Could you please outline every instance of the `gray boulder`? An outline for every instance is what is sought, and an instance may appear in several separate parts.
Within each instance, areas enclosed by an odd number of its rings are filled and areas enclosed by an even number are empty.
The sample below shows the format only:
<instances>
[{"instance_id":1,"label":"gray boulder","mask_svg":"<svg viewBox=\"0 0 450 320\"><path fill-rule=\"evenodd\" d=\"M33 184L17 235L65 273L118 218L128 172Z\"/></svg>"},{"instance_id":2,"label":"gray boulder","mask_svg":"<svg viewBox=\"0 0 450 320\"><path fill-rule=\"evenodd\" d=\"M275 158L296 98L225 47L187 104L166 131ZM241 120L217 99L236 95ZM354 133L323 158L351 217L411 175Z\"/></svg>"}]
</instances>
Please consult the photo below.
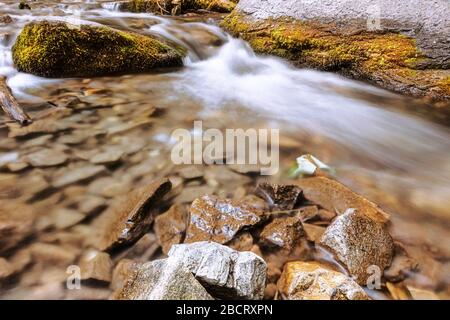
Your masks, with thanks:
<instances>
[{"instance_id":1,"label":"gray boulder","mask_svg":"<svg viewBox=\"0 0 450 320\"><path fill-rule=\"evenodd\" d=\"M446 0L425 1L421 0L357 0L301 0L241 0L237 6L238 10L255 19L262 19L286 17L302 20L319 21L325 23L332 23L336 22L342 27L346 27L366 29L367 27L387 31L399 31L417 39L419 47L438 64L445 68L449 68L450 64L450 17L450 2Z\"/></svg>"},{"instance_id":2,"label":"gray boulder","mask_svg":"<svg viewBox=\"0 0 450 320\"><path fill-rule=\"evenodd\" d=\"M204 288L194 277L190 271L183 266L184 265L175 259L162 259L152 261L144 264L133 271L128 277L123 287L114 293L112 299L125 300L212 300L213 298L208 294Z\"/></svg>"},{"instance_id":3,"label":"gray boulder","mask_svg":"<svg viewBox=\"0 0 450 320\"><path fill-rule=\"evenodd\" d=\"M169 259L174 259L182 262L208 290L215 297L225 299L250 299L254 300L263 298L266 279L267 266L263 259L251 252L239 252L225 246L212 242L203 241L190 244L173 245L169 253Z\"/></svg>"}]
</instances>

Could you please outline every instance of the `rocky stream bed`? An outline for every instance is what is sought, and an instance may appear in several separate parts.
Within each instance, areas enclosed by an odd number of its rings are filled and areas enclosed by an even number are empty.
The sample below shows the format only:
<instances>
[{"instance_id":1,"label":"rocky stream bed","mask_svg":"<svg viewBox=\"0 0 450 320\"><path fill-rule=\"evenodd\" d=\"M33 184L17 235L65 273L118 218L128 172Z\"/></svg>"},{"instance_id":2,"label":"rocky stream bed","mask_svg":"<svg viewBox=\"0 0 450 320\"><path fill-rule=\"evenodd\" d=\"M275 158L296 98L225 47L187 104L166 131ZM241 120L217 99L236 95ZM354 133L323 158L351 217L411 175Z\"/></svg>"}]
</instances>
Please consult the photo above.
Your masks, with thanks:
<instances>
[{"instance_id":1,"label":"rocky stream bed","mask_svg":"<svg viewBox=\"0 0 450 320\"><path fill-rule=\"evenodd\" d=\"M428 65L410 77L434 81L439 85L401 86L402 91L382 84L399 59L395 55L381 71L379 86L421 97L406 97L331 73L297 67L339 71L316 64L315 57L327 55L342 62L328 44L312 45L304 56L281 40L287 34L266 31L282 22L259 17L260 30L251 29L236 17L249 12L255 1L212 1L156 1L106 1L82 2L34 1L19 10L17 1L1 1L1 74L32 122L25 126L0 114L0 299L287 299L365 300L370 299L450 299L450 147L448 85L448 57L436 56L441 69ZM175 165L171 159L173 130L180 128L192 129L195 120L203 120L203 128L280 128L279 170L276 175L262 176L258 165L213 164ZM318 171L302 177L295 174L297 156L311 153L331 167L331 171ZM378 53L362 64L346 64L346 73L366 75ZM342 50L349 50L354 41L386 41L385 34L362 39L352 38ZM70 278L78 269L81 289L71 287ZM312 35L335 43L335 36L321 34L309 29ZM222 27L236 36L242 36L261 56L255 54L248 44L227 34ZM294 61L295 67L271 55ZM395 44L399 43L392 34L386 37ZM430 66L431 78L422 77ZM401 44L412 44L402 36ZM320 60L334 66L337 61Z\"/></svg>"}]
</instances>

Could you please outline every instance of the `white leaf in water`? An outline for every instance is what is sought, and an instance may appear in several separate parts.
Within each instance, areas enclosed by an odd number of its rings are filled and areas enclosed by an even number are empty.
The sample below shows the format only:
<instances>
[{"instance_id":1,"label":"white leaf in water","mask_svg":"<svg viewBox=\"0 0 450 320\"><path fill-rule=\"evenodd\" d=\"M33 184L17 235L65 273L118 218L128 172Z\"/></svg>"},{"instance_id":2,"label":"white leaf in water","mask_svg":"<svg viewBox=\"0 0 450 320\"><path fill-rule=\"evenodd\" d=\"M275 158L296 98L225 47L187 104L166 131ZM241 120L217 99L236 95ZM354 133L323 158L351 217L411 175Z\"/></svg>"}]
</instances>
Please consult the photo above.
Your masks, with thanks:
<instances>
[{"instance_id":1,"label":"white leaf in water","mask_svg":"<svg viewBox=\"0 0 450 320\"><path fill-rule=\"evenodd\" d=\"M299 175L310 176L315 174L317 170L318 169L322 171L324 171L332 173L334 171L330 167L312 155L308 154L306 154L301 156L296 159L298 167L297 168L295 172L295 176Z\"/></svg>"}]
</instances>

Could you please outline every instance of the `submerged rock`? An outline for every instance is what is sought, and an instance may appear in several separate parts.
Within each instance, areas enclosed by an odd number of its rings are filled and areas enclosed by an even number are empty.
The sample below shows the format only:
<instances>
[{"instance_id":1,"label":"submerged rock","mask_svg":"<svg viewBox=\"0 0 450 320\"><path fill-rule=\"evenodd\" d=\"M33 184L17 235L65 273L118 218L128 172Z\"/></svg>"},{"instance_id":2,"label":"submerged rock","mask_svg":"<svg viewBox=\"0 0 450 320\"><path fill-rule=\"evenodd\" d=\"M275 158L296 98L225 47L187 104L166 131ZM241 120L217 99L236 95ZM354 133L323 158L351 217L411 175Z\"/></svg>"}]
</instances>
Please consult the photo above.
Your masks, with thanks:
<instances>
[{"instance_id":1,"label":"submerged rock","mask_svg":"<svg viewBox=\"0 0 450 320\"><path fill-rule=\"evenodd\" d=\"M149 71L155 68L181 66L182 62L182 56L179 52L158 40L151 37L116 30L106 27L87 25L75 26L60 22L41 21L28 23L20 33L12 49L12 53L15 66L20 71L46 77L86 77L122 73L132 73Z\"/></svg>"},{"instance_id":2,"label":"submerged rock","mask_svg":"<svg viewBox=\"0 0 450 320\"><path fill-rule=\"evenodd\" d=\"M15 205L13 202L3 201L0 207L0 254L14 247L27 237L32 234L34 230L33 226L34 220L34 216L32 207L19 204Z\"/></svg>"},{"instance_id":3,"label":"submerged rock","mask_svg":"<svg viewBox=\"0 0 450 320\"><path fill-rule=\"evenodd\" d=\"M283 299L290 300L369 300L368 296L360 286L350 278L339 272L330 269L322 264L314 262L303 262L297 261L295 262L288 262L285 266L282 274L278 282L278 288Z\"/></svg>"},{"instance_id":4,"label":"submerged rock","mask_svg":"<svg viewBox=\"0 0 450 320\"><path fill-rule=\"evenodd\" d=\"M262 299L264 294L267 266L263 259L251 252L239 252L225 246L212 242L203 241L190 244L186 244L174 245L168 254L170 259L178 261L188 268L195 276L208 290L214 297L225 299Z\"/></svg>"},{"instance_id":5,"label":"submerged rock","mask_svg":"<svg viewBox=\"0 0 450 320\"><path fill-rule=\"evenodd\" d=\"M95 222L99 229L99 238L98 248L101 250L108 250L125 245L133 243L143 236L154 219L155 211L158 207L159 202L171 189L171 184L169 180L165 179L159 179L146 186L131 192L123 201L121 205L106 212Z\"/></svg>"},{"instance_id":6,"label":"submerged rock","mask_svg":"<svg viewBox=\"0 0 450 320\"><path fill-rule=\"evenodd\" d=\"M144 264L136 268L127 279L124 286L118 290L113 294L112 299L123 300L212 300L212 298L199 282L195 278L191 272L178 261L166 259L156 260Z\"/></svg>"},{"instance_id":7,"label":"submerged rock","mask_svg":"<svg viewBox=\"0 0 450 320\"><path fill-rule=\"evenodd\" d=\"M33 153L29 154L25 157L25 161L35 167L44 167L60 165L66 162L68 158L66 154L62 151L57 149L44 149L46 148L40 150Z\"/></svg>"},{"instance_id":8,"label":"submerged rock","mask_svg":"<svg viewBox=\"0 0 450 320\"><path fill-rule=\"evenodd\" d=\"M207 195L193 201L190 210L190 219L186 234L185 242L190 243L199 241L210 240L223 244L229 242L241 230L259 223L264 220L266 216L264 211L252 205L252 203L244 201L234 201L226 199L222 199L212 195Z\"/></svg>"},{"instance_id":9,"label":"submerged rock","mask_svg":"<svg viewBox=\"0 0 450 320\"><path fill-rule=\"evenodd\" d=\"M365 285L368 277L371 276L369 272L373 266L379 267L381 274L384 269L390 265L393 256L394 248L394 244L393 240L383 225L373 220L369 217L355 210L351 209L345 213L337 217L325 231L319 243L328 248L347 269L359 284Z\"/></svg>"}]
</instances>

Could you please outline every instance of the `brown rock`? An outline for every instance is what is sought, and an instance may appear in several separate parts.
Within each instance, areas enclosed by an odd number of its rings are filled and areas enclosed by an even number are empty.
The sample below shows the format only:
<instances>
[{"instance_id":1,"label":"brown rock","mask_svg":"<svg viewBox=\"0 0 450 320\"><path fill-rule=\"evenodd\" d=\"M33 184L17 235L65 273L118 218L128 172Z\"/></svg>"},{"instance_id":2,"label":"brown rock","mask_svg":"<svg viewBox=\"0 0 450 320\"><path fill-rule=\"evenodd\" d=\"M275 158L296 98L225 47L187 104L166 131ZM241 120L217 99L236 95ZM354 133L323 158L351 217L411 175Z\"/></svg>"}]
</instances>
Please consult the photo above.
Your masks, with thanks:
<instances>
[{"instance_id":1,"label":"brown rock","mask_svg":"<svg viewBox=\"0 0 450 320\"><path fill-rule=\"evenodd\" d=\"M321 239L320 244L324 246L331 251L342 264L345 265L351 275L354 276L359 284L365 285L369 275L367 269L374 265L379 267L382 272L391 263L394 247L394 243L391 237L382 224L355 210L348 210L345 213L337 217L326 230Z\"/></svg>"},{"instance_id":2,"label":"brown rock","mask_svg":"<svg viewBox=\"0 0 450 320\"><path fill-rule=\"evenodd\" d=\"M56 175L55 175L53 183L52 182L53 187L58 188L62 187L88 179L93 177L99 174L105 170L105 167L101 165L85 165L80 167L74 168L69 168L69 170L65 169L65 170L60 172Z\"/></svg>"},{"instance_id":3,"label":"brown rock","mask_svg":"<svg viewBox=\"0 0 450 320\"><path fill-rule=\"evenodd\" d=\"M96 222L96 225L100 228L99 235L100 237L98 246L100 250L108 250L135 242L147 231L154 218L155 210L157 209L158 203L171 189L171 184L169 180L165 179L159 179L146 186L132 192L125 199L122 204L109 210L102 214Z\"/></svg>"},{"instance_id":4,"label":"brown rock","mask_svg":"<svg viewBox=\"0 0 450 320\"><path fill-rule=\"evenodd\" d=\"M13 272L13 266L5 259L0 257L0 281L10 276Z\"/></svg>"},{"instance_id":5,"label":"brown rock","mask_svg":"<svg viewBox=\"0 0 450 320\"><path fill-rule=\"evenodd\" d=\"M306 238L310 241L315 242L319 242L322 236L326 229L327 228L319 226L312 224L304 223L303 226L304 232L305 230Z\"/></svg>"},{"instance_id":6,"label":"brown rock","mask_svg":"<svg viewBox=\"0 0 450 320\"><path fill-rule=\"evenodd\" d=\"M111 282L110 287L113 290L117 290L123 287L127 278L131 276L132 274L138 270L138 269L142 264L129 259L123 259L118 262L118 263L114 269Z\"/></svg>"},{"instance_id":7,"label":"brown rock","mask_svg":"<svg viewBox=\"0 0 450 320\"><path fill-rule=\"evenodd\" d=\"M35 167L47 167L60 165L66 162L68 158L66 154L62 151L57 149L42 149L38 151L27 155L26 154L25 161L31 165Z\"/></svg>"},{"instance_id":8,"label":"brown rock","mask_svg":"<svg viewBox=\"0 0 450 320\"><path fill-rule=\"evenodd\" d=\"M302 220L300 215L295 215L293 216L280 216L273 219L273 221L266 225L262 230L260 234L260 238L262 242L265 246L272 247L274 246L282 249L290 253L296 245L299 240L304 236L304 232L302 224Z\"/></svg>"},{"instance_id":9,"label":"brown rock","mask_svg":"<svg viewBox=\"0 0 450 320\"><path fill-rule=\"evenodd\" d=\"M286 263L283 272L278 282L278 288L282 298L288 300L368 300L369 298L361 287L349 277L339 272L332 270L325 266L315 262L303 262L298 261Z\"/></svg>"},{"instance_id":10,"label":"brown rock","mask_svg":"<svg viewBox=\"0 0 450 320\"><path fill-rule=\"evenodd\" d=\"M243 232L241 233L240 233L229 242L228 245L231 248L238 251L251 251L254 245L254 240L252 236L249 232Z\"/></svg>"},{"instance_id":11,"label":"brown rock","mask_svg":"<svg viewBox=\"0 0 450 320\"><path fill-rule=\"evenodd\" d=\"M203 176L203 171L196 166L186 166L188 167L184 167L178 171L179 175L184 179L189 180L202 178Z\"/></svg>"},{"instance_id":12,"label":"brown rock","mask_svg":"<svg viewBox=\"0 0 450 320\"><path fill-rule=\"evenodd\" d=\"M273 209L278 210L290 210L294 208L294 207L300 199L301 194L302 190L296 186L292 185L281 185L271 184L266 182L262 182L258 184L255 192L256 194L266 200Z\"/></svg>"},{"instance_id":13,"label":"brown rock","mask_svg":"<svg viewBox=\"0 0 450 320\"><path fill-rule=\"evenodd\" d=\"M185 187L177 198L177 202L182 203L190 203L196 199L206 194L210 194L214 193L215 189L216 188L209 186L205 185L203 186L199 186Z\"/></svg>"},{"instance_id":14,"label":"brown rock","mask_svg":"<svg viewBox=\"0 0 450 320\"><path fill-rule=\"evenodd\" d=\"M160 215L155 218L154 229L158 240L162 248L163 253L166 254L168 253L172 245L181 243L184 237L187 225L187 213L182 206L176 204L171 207L168 211Z\"/></svg>"},{"instance_id":15,"label":"brown rock","mask_svg":"<svg viewBox=\"0 0 450 320\"><path fill-rule=\"evenodd\" d=\"M113 264L110 257L107 253L94 250L90 250L81 257L79 265L81 270L81 279L84 280L92 280L90 279L106 282L110 282L112 277L111 273L112 271Z\"/></svg>"},{"instance_id":16,"label":"brown rock","mask_svg":"<svg viewBox=\"0 0 450 320\"><path fill-rule=\"evenodd\" d=\"M185 242L190 243L200 241L209 240L223 244L228 242L242 229L250 227L263 221L266 217L265 213L246 202L218 198L217 196L207 195L193 201L190 210L190 219L186 234Z\"/></svg>"},{"instance_id":17,"label":"brown rock","mask_svg":"<svg viewBox=\"0 0 450 320\"><path fill-rule=\"evenodd\" d=\"M124 251L123 257L129 259L139 262L146 262L153 259L152 258L160 247L160 246L154 233L146 233L132 246L128 249Z\"/></svg>"},{"instance_id":18,"label":"brown rock","mask_svg":"<svg viewBox=\"0 0 450 320\"><path fill-rule=\"evenodd\" d=\"M360 213L368 216L379 222L385 222L389 219L389 215L383 211L375 204L355 193L341 183L326 177L322 176L318 177L305 178L298 180L297 185L302 189L304 198L320 206L329 211L334 212L343 213L348 209L352 208L358 210Z\"/></svg>"},{"instance_id":19,"label":"brown rock","mask_svg":"<svg viewBox=\"0 0 450 320\"><path fill-rule=\"evenodd\" d=\"M61 245L55 245L43 243L34 243L29 247L33 260L53 266L67 267L69 265L73 263L76 258L77 254L75 250L70 250L69 248L60 246Z\"/></svg>"},{"instance_id":20,"label":"brown rock","mask_svg":"<svg viewBox=\"0 0 450 320\"><path fill-rule=\"evenodd\" d=\"M264 300L273 300L276 295L277 291L278 291L277 286L275 283L269 283L266 287L264 293Z\"/></svg>"},{"instance_id":21,"label":"brown rock","mask_svg":"<svg viewBox=\"0 0 450 320\"><path fill-rule=\"evenodd\" d=\"M394 255L391 265L386 269L384 271L384 277L389 281L393 282L397 282L405 279L406 275L417 268L417 263L411 258L403 247L398 243L395 244Z\"/></svg>"},{"instance_id":22,"label":"brown rock","mask_svg":"<svg viewBox=\"0 0 450 320\"><path fill-rule=\"evenodd\" d=\"M11 201L2 201L0 208L0 254L12 248L20 243L20 242L33 233L34 214L31 207L15 203Z\"/></svg>"}]
</instances>

